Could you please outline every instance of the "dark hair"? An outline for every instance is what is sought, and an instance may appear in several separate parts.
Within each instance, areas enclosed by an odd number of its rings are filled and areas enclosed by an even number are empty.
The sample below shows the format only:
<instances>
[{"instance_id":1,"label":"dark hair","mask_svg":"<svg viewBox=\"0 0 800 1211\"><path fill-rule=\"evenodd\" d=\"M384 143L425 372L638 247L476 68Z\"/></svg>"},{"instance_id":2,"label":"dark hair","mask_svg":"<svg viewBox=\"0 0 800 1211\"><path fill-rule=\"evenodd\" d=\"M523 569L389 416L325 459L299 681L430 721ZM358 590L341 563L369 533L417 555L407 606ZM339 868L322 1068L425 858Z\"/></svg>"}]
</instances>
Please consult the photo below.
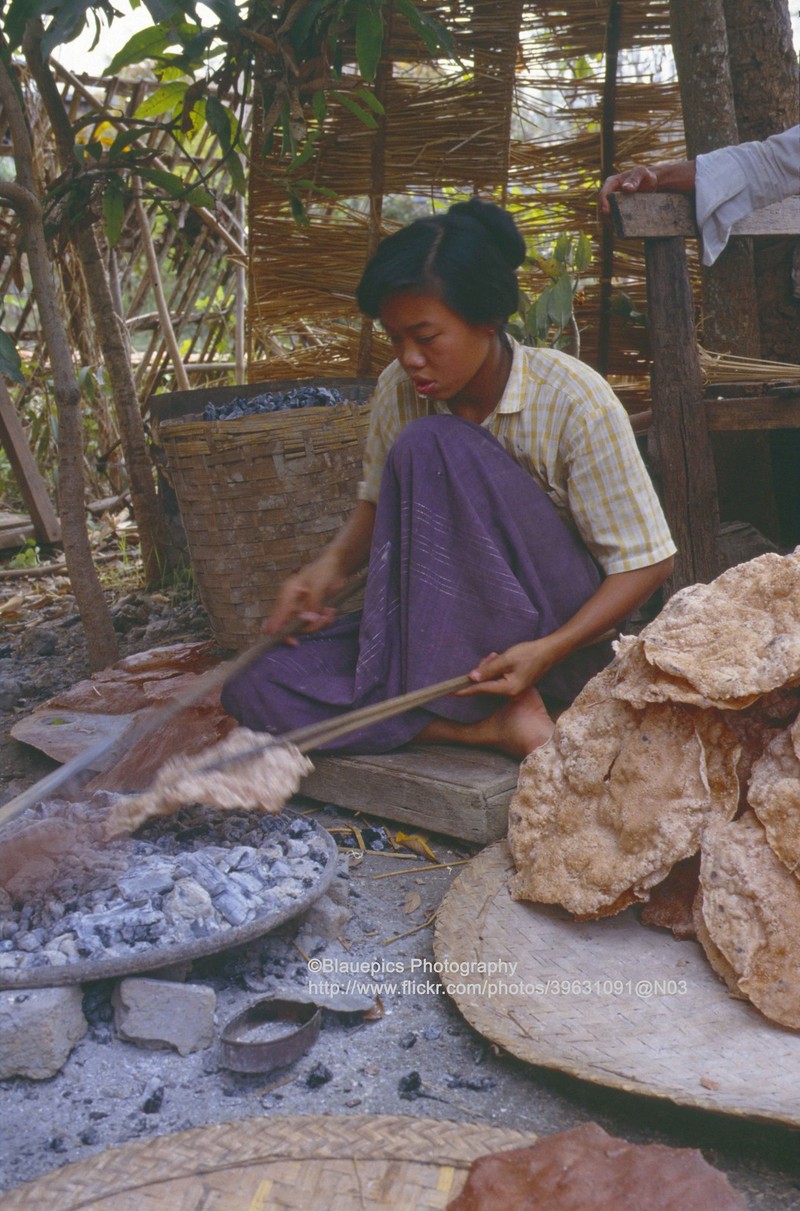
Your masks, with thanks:
<instances>
[{"instance_id":1,"label":"dark hair","mask_svg":"<svg viewBox=\"0 0 800 1211\"><path fill-rule=\"evenodd\" d=\"M361 311L376 318L387 295L405 290L417 290L435 294L458 315L472 323L505 322L518 308L518 284L515 270L523 262L526 252L524 241L512 217L496 204L473 197L469 201L455 204L443 215L421 218L383 240L367 264L357 290L357 300Z\"/></svg>"}]
</instances>

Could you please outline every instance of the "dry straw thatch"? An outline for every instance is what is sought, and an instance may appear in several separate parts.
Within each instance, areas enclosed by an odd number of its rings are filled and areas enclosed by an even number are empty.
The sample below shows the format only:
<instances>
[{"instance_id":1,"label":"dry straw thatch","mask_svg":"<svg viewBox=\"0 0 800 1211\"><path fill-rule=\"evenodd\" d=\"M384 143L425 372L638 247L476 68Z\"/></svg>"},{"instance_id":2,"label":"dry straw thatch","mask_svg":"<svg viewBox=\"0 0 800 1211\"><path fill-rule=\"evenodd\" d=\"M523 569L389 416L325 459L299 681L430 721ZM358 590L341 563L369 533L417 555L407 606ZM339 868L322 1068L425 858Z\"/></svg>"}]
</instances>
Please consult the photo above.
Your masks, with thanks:
<instances>
[{"instance_id":1,"label":"dry straw thatch","mask_svg":"<svg viewBox=\"0 0 800 1211\"><path fill-rule=\"evenodd\" d=\"M526 0L425 3L423 8L456 32L460 63L433 62L398 18L388 38L382 93L386 114L373 132L343 109L332 110L319 145L313 180L338 194L340 200L299 230L288 216L284 197L254 161L250 187L249 330L249 380L293 373L298 377L340 373L373 374L391 359L390 347L358 316L353 293L366 259L378 238L406 219L412 199L418 207L444 206L453 194L478 193L513 206L530 249L546 250L558 234L584 231L595 237L596 259L578 318L582 333L582 358L597 365L600 278L596 199L600 181L604 63L609 7L605 0L583 0L558 8ZM668 0L635 0L623 5L614 122L617 164L683 156L678 85L638 74L635 63L646 51L652 60L669 42ZM626 384L631 410L644 407L648 354L645 328L634 319L614 316L611 325L607 372ZM622 245L616 252L614 276L637 312L645 300L642 250ZM542 273L534 268L522 271L522 289L535 296L547 285Z\"/></svg>"}]
</instances>

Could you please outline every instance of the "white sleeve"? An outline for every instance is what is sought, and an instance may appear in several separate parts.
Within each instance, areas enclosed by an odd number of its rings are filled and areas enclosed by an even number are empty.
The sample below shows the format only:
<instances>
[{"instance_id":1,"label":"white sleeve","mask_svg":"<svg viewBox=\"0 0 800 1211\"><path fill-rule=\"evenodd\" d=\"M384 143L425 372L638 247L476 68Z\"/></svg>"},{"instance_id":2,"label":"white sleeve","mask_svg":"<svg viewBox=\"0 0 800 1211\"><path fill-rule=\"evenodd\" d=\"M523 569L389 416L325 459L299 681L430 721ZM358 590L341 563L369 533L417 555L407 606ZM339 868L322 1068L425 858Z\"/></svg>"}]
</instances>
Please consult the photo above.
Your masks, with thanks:
<instances>
[{"instance_id":1,"label":"white sleeve","mask_svg":"<svg viewBox=\"0 0 800 1211\"><path fill-rule=\"evenodd\" d=\"M703 243L703 264L712 265L727 243L733 223L755 210L800 193L800 125L760 142L749 142L716 150L696 158L696 216Z\"/></svg>"}]
</instances>

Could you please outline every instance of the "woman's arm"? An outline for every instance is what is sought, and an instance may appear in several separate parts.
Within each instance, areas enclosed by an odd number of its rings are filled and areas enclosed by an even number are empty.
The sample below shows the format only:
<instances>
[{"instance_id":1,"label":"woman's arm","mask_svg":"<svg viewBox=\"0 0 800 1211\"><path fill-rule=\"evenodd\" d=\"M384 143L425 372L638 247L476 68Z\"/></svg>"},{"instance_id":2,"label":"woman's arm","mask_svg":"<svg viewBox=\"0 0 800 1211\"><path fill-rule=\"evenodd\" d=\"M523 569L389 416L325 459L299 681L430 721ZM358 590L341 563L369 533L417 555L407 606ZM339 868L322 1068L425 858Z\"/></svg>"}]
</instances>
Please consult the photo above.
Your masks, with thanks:
<instances>
[{"instance_id":1,"label":"woman's arm","mask_svg":"<svg viewBox=\"0 0 800 1211\"><path fill-rule=\"evenodd\" d=\"M608 575L596 591L571 619L551 634L540 639L515 645L502 653L489 655L469 675L476 683L474 688L462 692L467 695L481 692L514 696L537 683L548 670L578 649L587 645L620 624L662 584L672 569L673 561L670 557L657 563L640 569Z\"/></svg>"},{"instance_id":2,"label":"woman's arm","mask_svg":"<svg viewBox=\"0 0 800 1211\"><path fill-rule=\"evenodd\" d=\"M274 608L263 628L267 634L274 634L295 617L302 615L307 623L306 632L319 630L331 621L335 612L325 607L326 601L343 587L348 577L360 568L368 558L375 521L376 507L374 503L362 500L358 502L350 517L334 538L313 561L285 581L280 590Z\"/></svg>"}]
</instances>

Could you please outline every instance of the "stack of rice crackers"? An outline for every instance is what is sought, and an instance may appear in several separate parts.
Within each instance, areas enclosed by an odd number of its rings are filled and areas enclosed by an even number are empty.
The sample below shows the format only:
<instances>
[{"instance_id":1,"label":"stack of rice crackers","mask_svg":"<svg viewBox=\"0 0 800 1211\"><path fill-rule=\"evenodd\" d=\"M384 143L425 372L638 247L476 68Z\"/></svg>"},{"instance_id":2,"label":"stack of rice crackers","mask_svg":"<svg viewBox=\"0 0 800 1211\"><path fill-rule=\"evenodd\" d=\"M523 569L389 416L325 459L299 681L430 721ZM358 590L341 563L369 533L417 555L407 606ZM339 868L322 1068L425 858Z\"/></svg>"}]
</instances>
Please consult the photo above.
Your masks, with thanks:
<instances>
[{"instance_id":1,"label":"stack of rice crackers","mask_svg":"<svg viewBox=\"0 0 800 1211\"><path fill-rule=\"evenodd\" d=\"M733 995L750 1000L765 1016L785 1026L800 1028L800 575L800 548L790 555L767 554L728 570L711 583L691 586L671 597L657 618L636 636L621 638L614 663L595 677L558 721L551 741L525 759L509 817L509 842L517 870L510 886L515 899L561 904L581 920L615 914L631 904L657 898L674 868L699 867L699 880L684 877L680 885L690 898L690 929Z\"/></svg>"}]
</instances>

